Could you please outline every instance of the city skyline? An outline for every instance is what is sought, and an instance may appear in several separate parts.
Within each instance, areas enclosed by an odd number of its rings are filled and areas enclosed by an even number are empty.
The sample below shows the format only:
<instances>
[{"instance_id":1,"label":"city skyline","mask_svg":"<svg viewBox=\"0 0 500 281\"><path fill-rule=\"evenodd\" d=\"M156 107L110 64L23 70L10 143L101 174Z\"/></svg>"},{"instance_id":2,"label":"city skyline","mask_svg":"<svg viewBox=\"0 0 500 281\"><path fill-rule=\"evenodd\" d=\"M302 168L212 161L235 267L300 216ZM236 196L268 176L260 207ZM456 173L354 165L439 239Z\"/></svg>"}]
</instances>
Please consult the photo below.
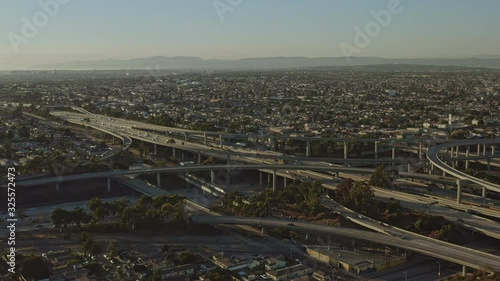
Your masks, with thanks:
<instances>
[{"instance_id":1,"label":"city skyline","mask_svg":"<svg viewBox=\"0 0 500 281\"><path fill-rule=\"evenodd\" d=\"M145 5L130 1L125 2L109 1L102 3L94 1L79 1L45 0L24 2L4 1L0 3L0 18L5 19L0 29L0 57L2 69L28 69L42 64L113 59L129 59L159 56L193 56L205 59L239 59L243 58L287 56L294 57L342 57L348 55L363 57L406 58L435 58L500 57L500 44L495 27L500 25L500 20L495 15L500 3L493 1L483 1L479 4L466 1L446 1L432 2L433 9L428 9L430 1L375 1L366 2L317 1L313 6L304 1L233 1L221 0L201 2L189 1L152 1ZM356 44L357 30L365 31L373 32L362 45ZM36 32L22 34L29 22L35 26ZM384 16L391 5L395 8L388 18ZM345 46L356 48L356 52L346 52ZM378 29L370 23L378 23Z\"/></svg>"}]
</instances>

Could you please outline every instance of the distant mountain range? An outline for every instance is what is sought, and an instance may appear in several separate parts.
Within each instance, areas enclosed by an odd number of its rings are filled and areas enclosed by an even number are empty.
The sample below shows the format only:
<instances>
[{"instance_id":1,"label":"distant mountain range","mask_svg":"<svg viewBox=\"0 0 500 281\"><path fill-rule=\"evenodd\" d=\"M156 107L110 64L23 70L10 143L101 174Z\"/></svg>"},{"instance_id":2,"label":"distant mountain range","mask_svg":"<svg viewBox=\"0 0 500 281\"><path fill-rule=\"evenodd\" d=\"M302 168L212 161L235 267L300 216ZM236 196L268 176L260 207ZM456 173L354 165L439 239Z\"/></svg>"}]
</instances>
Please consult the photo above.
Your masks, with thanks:
<instances>
[{"instance_id":1,"label":"distant mountain range","mask_svg":"<svg viewBox=\"0 0 500 281\"><path fill-rule=\"evenodd\" d=\"M317 58L295 57L274 57L252 58L233 60L206 60L196 57L172 57L156 56L148 58L141 58L126 60L115 60L79 61L67 63L39 65L38 68L49 69L86 70L135 69L190 70L240 70L261 69L265 70L278 69L306 68L321 67L352 66L383 65L425 65L493 68L500 69L500 58L493 56L483 56L475 58L457 58L453 59L431 58L393 59L374 57L353 57L348 59L344 57L321 57Z\"/></svg>"}]
</instances>

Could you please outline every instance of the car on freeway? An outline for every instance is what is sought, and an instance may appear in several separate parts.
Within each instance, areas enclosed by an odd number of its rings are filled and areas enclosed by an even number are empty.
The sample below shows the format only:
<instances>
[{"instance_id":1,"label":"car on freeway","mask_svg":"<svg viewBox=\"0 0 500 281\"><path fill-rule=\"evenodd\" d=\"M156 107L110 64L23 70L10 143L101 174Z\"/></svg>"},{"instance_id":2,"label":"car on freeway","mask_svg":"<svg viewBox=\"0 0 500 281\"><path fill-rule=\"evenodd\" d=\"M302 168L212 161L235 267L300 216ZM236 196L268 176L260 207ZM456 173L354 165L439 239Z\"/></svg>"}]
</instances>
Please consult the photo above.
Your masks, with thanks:
<instances>
[{"instance_id":1,"label":"car on freeway","mask_svg":"<svg viewBox=\"0 0 500 281\"><path fill-rule=\"evenodd\" d=\"M44 226L40 224L35 225L36 228L43 228Z\"/></svg>"},{"instance_id":2,"label":"car on freeway","mask_svg":"<svg viewBox=\"0 0 500 281\"><path fill-rule=\"evenodd\" d=\"M292 223L288 223L288 226L294 226L296 225Z\"/></svg>"}]
</instances>

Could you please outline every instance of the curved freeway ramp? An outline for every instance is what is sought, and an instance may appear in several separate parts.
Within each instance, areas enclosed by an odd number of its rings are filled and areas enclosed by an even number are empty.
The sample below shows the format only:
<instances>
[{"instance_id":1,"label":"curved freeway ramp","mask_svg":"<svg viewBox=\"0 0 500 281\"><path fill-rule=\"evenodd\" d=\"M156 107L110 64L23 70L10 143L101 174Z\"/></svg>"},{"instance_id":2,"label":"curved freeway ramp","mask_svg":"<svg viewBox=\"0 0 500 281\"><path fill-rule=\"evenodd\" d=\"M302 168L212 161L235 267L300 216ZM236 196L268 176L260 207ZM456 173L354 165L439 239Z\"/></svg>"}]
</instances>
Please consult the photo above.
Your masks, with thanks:
<instances>
[{"instance_id":1,"label":"curved freeway ramp","mask_svg":"<svg viewBox=\"0 0 500 281\"><path fill-rule=\"evenodd\" d=\"M459 141L441 144L430 148L427 154L428 161L441 170L461 180L465 180L482 186L491 191L500 192L500 185L489 182L469 175L456 169L449 166L441 160L438 156L439 151L443 149L448 148L460 146L468 146L482 144L500 144L500 139L484 139L480 140L473 140Z\"/></svg>"},{"instance_id":2,"label":"curved freeway ramp","mask_svg":"<svg viewBox=\"0 0 500 281\"><path fill-rule=\"evenodd\" d=\"M407 249L411 251L441 259L491 273L500 272L500 256L493 255L468 248L426 237L418 238L403 238L362 230L347 228L340 228L306 222L302 222L277 219L245 217L217 216L191 216L192 223L199 224L226 224L247 225L277 228L285 228L300 231L321 233L356 239L370 242L380 244Z\"/></svg>"}]
</instances>

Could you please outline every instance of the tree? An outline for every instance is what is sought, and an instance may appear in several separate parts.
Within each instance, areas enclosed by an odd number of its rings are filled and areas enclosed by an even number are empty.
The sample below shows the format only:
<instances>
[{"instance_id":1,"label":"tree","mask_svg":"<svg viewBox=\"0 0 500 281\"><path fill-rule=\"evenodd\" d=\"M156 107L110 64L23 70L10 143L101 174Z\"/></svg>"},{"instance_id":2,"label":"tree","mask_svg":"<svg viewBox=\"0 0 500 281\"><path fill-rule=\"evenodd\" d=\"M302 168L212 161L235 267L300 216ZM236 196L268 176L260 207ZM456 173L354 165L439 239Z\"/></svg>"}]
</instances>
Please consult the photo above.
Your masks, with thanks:
<instances>
[{"instance_id":1,"label":"tree","mask_svg":"<svg viewBox=\"0 0 500 281\"><path fill-rule=\"evenodd\" d=\"M175 210L175 208L171 205L173 204L168 203L164 203L161 208L160 212L163 216L167 218L170 217Z\"/></svg>"},{"instance_id":2,"label":"tree","mask_svg":"<svg viewBox=\"0 0 500 281\"><path fill-rule=\"evenodd\" d=\"M164 244L163 246L162 244L161 251L163 253L168 253L170 250L170 246L168 244Z\"/></svg>"},{"instance_id":3,"label":"tree","mask_svg":"<svg viewBox=\"0 0 500 281\"><path fill-rule=\"evenodd\" d=\"M385 170L384 166L382 165L378 165L375 171L370 178L369 184L378 187L385 188L389 188L390 186L390 180L389 176Z\"/></svg>"},{"instance_id":4,"label":"tree","mask_svg":"<svg viewBox=\"0 0 500 281\"><path fill-rule=\"evenodd\" d=\"M107 253L108 251L109 255L113 257L118 255L118 249L116 245L116 242L114 241L110 241L107 248Z\"/></svg>"},{"instance_id":5,"label":"tree","mask_svg":"<svg viewBox=\"0 0 500 281\"><path fill-rule=\"evenodd\" d=\"M130 201L126 200L122 198L122 199L112 201L110 204L110 213L113 215L118 215L122 214L123 210L130 204Z\"/></svg>"},{"instance_id":6,"label":"tree","mask_svg":"<svg viewBox=\"0 0 500 281\"><path fill-rule=\"evenodd\" d=\"M153 270L151 275L148 280L151 281L160 281L164 279L162 278L160 269L157 268Z\"/></svg>"},{"instance_id":7,"label":"tree","mask_svg":"<svg viewBox=\"0 0 500 281\"><path fill-rule=\"evenodd\" d=\"M142 194L136 204L136 207L140 209L146 210L151 207L151 206L153 202L153 198L147 195Z\"/></svg>"},{"instance_id":8,"label":"tree","mask_svg":"<svg viewBox=\"0 0 500 281\"><path fill-rule=\"evenodd\" d=\"M97 220L101 220L105 218L106 216L106 209L102 206L101 206L97 208L94 213L94 218Z\"/></svg>"},{"instance_id":9,"label":"tree","mask_svg":"<svg viewBox=\"0 0 500 281\"><path fill-rule=\"evenodd\" d=\"M81 225L83 223L90 223L92 217L81 208L77 207L79 208L75 208L73 212L71 213L72 221L76 224L79 229Z\"/></svg>"},{"instance_id":10,"label":"tree","mask_svg":"<svg viewBox=\"0 0 500 281\"><path fill-rule=\"evenodd\" d=\"M19 127L18 131L19 137L29 138L30 136L30 129L27 127L23 125Z\"/></svg>"},{"instance_id":11,"label":"tree","mask_svg":"<svg viewBox=\"0 0 500 281\"><path fill-rule=\"evenodd\" d=\"M69 212L68 211L61 208L56 208L52 213L51 218L53 222L53 224L57 227L61 227L62 225L65 229L70 222L71 224L71 216Z\"/></svg>"},{"instance_id":12,"label":"tree","mask_svg":"<svg viewBox=\"0 0 500 281\"><path fill-rule=\"evenodd\" d=\"M191 251L187 250L186 251L182 251L179 255L177 261L178 264L185 264L194 263L196 258L196 257Z\"/></svg>"},{"instance_id":13,"label":"tree","mask_svg":"<svg viewBox=\"0 0 500 281\"><path fill-rule=\"evenodd\" d=\"M373 203L374 194L373 191L369 185L363 182L359 182L354 184L351 179L344 180L344 182L337 186L335 193L336 198L341 204L351 208L361 213L367 214Z\"/></svg>"},{"instance_id":14,"label":"tree","mask_svg":"<svg viewBox=\"0 0 500 281\"><path fill-rule=\"evenodd\" d=\"M100 198L94 198L90 200L89 201L87 204L88 208L93 212L95 212L98 207L102 206L103 202L104 201Z\"/></svg>"},{"instance_id":15,"label":"tree","mask_svg":"<svg viewBox=\"0 0 500 281\"><path fill-rule=\"evenodd\" d=\"M82 241L82 249L84 250L85 254L88 252L90 252L90 250L95 243L93 240L87 237L86 236L87 239ZM82 237L83 240L85 237Z\"/></svg>"},{"instance_id":16,"label":"tree","mask_svg":"<svg viewBox=\"0 0 500 281\"><path fill-rule=\"evenodd\" d=\"M338 201L343 205L350 205L350 193L354 183L351 179L347 179L338 185L335 191L335 196Z\"/></svg>"},{"instance_id":17,"label":"tree","mask_svg":"<svg viewBox=\"0 0 500 281\"><path fill-rule=\"evenodd\" d=\"M93 255L96 255L102 253L102 248L99 244L95 243L93 243L90 247L89 249L89 253Z\"/></svg>"},{"instance_id":18,"label":"tree","mask_svg":"<svg viewBox=\"0 0 500 281\"><path fill-rule=\"evenodd\" d=\"M352 187L350 194L351 202L355 210L363 214L367 214L371 206L373 201L374 195L373 191L369 185L363 182L358 182Z\"/></svg>"},{"instance_id":19,"label":"tree","mask_svg":"<svg viewBox=\"0 0 500 281\"><path fill-rule=\"evenodd\" d=\"M38 256L29 256L22 260L20 268L20 272L22 272L23 276L29 279L35 280L39 280L47 278L50 274L49 268L42 257Z\"/></svg>"},{"instance_id":20,"label":"tree","mask_svg":"<svg viewBox=\"0 0 500 281\"><path fill-rule=\"evenodd\" d=\"M139 210L135 207L131 207L129 206L124 209L121 216L122 221L127 224L127 225L129 229L133 229L135 228L135 224L137 220L139 217Z\"/></svg>"}]
</instances>

